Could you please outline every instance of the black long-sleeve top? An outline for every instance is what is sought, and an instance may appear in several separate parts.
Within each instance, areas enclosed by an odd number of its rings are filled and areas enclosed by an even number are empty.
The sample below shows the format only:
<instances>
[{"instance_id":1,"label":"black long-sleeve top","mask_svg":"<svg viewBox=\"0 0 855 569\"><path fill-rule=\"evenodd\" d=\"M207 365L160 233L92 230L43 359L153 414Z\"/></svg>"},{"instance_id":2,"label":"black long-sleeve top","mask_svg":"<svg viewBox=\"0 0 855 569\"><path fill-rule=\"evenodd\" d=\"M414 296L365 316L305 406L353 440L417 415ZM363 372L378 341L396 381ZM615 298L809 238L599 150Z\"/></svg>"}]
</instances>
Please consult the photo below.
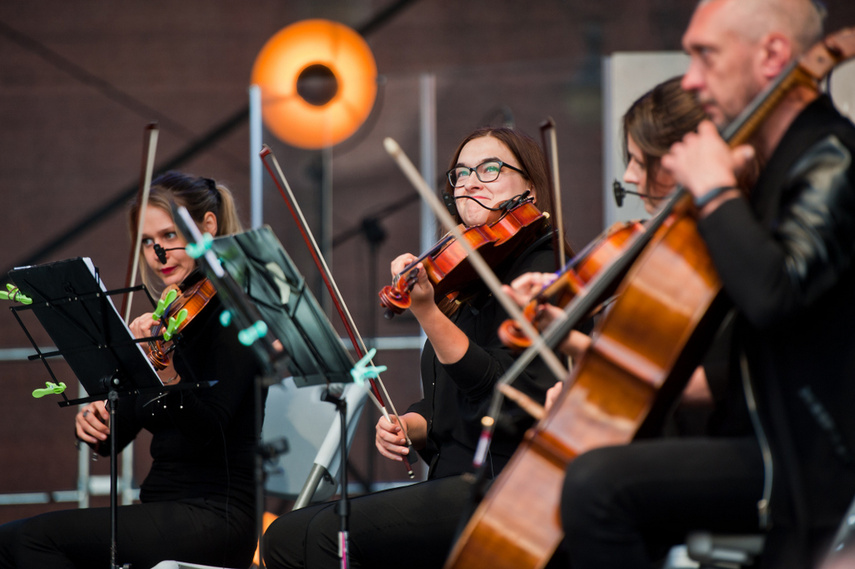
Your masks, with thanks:
<instances>
[{"instance_id":1,"label":"black long-sleeve top","mask_svg":"<svg viewBox=\"0 0 855 569\"><path fill-rule=\"evenodd\" d=\"M234 327L225 328L218 322L223 306L216 295L183 330L173 356L174 367L182 382L215 381L214 386L174 391L164 394L150 394L120 399L117 410L118 444L121 449L134 439L142 428L153 434L150 450L153 461L150 471L141 485L140 498L142 502L177 500L203 497L238 508L250 516L254 516L254 454L257 442L254 409L254 389L259 367L250 349L240 344ZM110 454L107 442L98 446L100 454Z\"/></svg>"},{"instance_id":2,"label":"black long-sleeve top","mask_svg":"<svg viewBox=\"0 0 855 569\"><path fill-rule=\"evenodd\" d=\"M472 300L463 304L451 319L469 338L469 347L462 360L445 366L438 361L430 341L426 342L421 359L421 370L424 398L410 407L409 411L418 413L426 419L428 427L428 441L419 454L430 464L429 479L459 474L470 471L481 431L481 420L487 413L495 384L515 359L514 353L500 342L497 334L498 326L509 317L497 300L488 291L483 291ZM503 410L507 420L501 421L490 448L488 473L495 477L508 461L519 443L526 428L532 424L514 405L506 404ZM518 276L527 272L551 272L555 271L553 250L549 241L545 240L497 268L496 272L502 282L509 283ZM540 358L536 358L512 385L543 403L546 390L557 381Z\"/></svg>"}]
</instances>

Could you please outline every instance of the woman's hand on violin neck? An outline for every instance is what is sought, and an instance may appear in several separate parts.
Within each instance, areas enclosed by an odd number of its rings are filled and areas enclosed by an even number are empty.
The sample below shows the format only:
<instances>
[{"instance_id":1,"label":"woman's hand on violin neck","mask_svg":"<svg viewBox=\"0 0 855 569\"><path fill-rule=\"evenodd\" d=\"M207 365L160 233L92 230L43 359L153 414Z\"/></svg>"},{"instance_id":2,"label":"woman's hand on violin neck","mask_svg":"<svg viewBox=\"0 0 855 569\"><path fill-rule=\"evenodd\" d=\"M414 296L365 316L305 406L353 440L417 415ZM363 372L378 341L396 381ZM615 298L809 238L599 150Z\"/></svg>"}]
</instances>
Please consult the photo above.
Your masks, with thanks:
<instances>
[{"instance_id":1,"label":"woman's hand on violin neck","mask_svg":"<svg viewBox=\"0 0 855 569\"><path fill-rule=\"evenodd\" d=\"M416 261L417 257L409 253L405 253L400 255L393 260L390 265L391 274L394 277L401 273L404 269Z\"/></svg>"},{"instance_id":2,"label":"woman's hand on violin neck","mask_svg":"<svg viewBox=\"0 0 855 569\"><path fill-rule=\"evenodd\" d=\"M96 444L107 439L110 433L109 420L109 412L107 411L105 402L101 401L96 401L86 405L79 409L75 419L75 429L77 438L89 444Z\"/></svg>"},{"instance_id":3,"label":"woman's hand on violin neck","mask_svg":"<svg viewBox=\"0 0 855 569\"><path fill-rule=\"evenodd\" d=\"M409 451L403 429L405 429L415 447L422 448L426 439L426 423L423 417L415 413L408 413L401 417L391 416L392 423L384 417L380 417L375 427L375 445L382 456L395 461L402 461Z\"/></svg>"},{"instance_id":4,"label":"woman's hand on violin neck","mask_svg":"<svg viewBox=\"0 0 855 569\"><path fill-rule=\"evenodd\" d=\"M150 312L142 315L134 319L129 325L131 331L135 338L139 338L150 337L152 334L152 329L157 323L152 317L152 313Z\"/></svg>"},{"instance_id":5,"label":"woman's hand on violin neck","mask_svg":"<svg viewBox=\"0 0 855 569\"><path fill-rule=\"evenodd\" d=\"M503 288L519 306L524 306L530 301L548 285L556 279L556 275L552 273L529 272L521 275L512 281L510 285L503 285Z\"/></svg>"},{"instance_id":6,"label":"woman's hand on violin neck","mask_svg":"<svg viewBox=\"0 0 855 569\"><path fill-rule=\"evenodd\" d=\"M435 304L434 299L434 289L421 262L413 270L418 271L418 276L414 286L410 292L410 298L413 305L410 309L414 310L414 314L421 308ZM411 254L407 253L397 257L392 261L391 266L392 276L400 275L399 274L418 259ZM405 278L407 275L403 275L399 278Z\"/></svg>"}]
</instances>

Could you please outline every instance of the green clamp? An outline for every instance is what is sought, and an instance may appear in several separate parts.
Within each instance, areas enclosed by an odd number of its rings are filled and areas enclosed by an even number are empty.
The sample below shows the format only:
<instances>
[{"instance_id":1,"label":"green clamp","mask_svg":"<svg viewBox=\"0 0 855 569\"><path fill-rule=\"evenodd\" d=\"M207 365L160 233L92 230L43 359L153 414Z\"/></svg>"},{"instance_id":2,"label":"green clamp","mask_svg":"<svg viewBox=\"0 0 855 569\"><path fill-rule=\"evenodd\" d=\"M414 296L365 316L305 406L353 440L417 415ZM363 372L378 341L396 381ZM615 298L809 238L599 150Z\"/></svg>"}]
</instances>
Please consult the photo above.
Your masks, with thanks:
<instances>
[{"instance_id":1,"label":"green clamp","mask_svg":"<svg viewBox=\"0 0 855 569\"><path fill-rule=\"evenodd\" d=\"M7 283L6 285L7 291L0 291L0 299L4 299L19 302L23 304L28 305L32 304L32 299L23 294L18 288L11 284Z\"/></svg>"},{"instance_id":2,"label":"green clamp","mask_svg":"<svg viewBox=\"0 0 855 569\"><path fill-rule=\"evenodd\" d=\"M202 235L202 243L189 243L185 248L188 255L194 259L197 259L204 255L207 251L211 249L214 240L210 233L206 233Z\"/></svg>"},{"instance_id":3,"label":"green clamp","mask_svg":"<svg viewBox=\"0 0 855 569\"><path fill-rule=\"evenodd\" d=\"M374 366L368 365L376 353L376 348L371 348L355 365L350 371L350 373L355 383L361 385L369 378L373 379L379 377L380 373L387 370L387 366Z\"/></svg>"},{"instance_id":4,"label":"green clamp","mask_svg":"<svg viewBox=\"0 0 855 569\"><path fill-rule=\"evenodd\" d=\"M34 398L40 398L46 395L55 394L60 394L64 392L66 388L66 384L63 381L58 384L50 382L46 382L46 388L42 388L36 389L31 393Z\"/></svg>"},{"instance_id":5,"label":"green clamp","mask_svg":"<svg viewBox=\"0 0 855 569\"><path fill-rule=\"evenodd\" d=\"M166 329L163 333L163 340L167 342L171 340L175 332L181 325L187 317L188 313L187 309L181 309L176 315L169 318Z\"/></svg>"},{"instance_id":6,"label":"green clamp","mask_svg":"<svg viewBox=\"0 0 855 569\"><path fill-rule=\"evenodd\" d=\"M259 320L254 324L238 333L238 339L242 345L249 346L254 342L267 334L268 330L267 324L263 321Z\"/></svg>"},{"instance_id":7,"label":"green clamp","mask_svg":"<svg viewBox=\"0 0 855 569\"><path fill-rule=\"evenodd\" d=\"M174 288L169 290L165 296L159 300L156 308L152 315L152 320L159 321L169 306L178 296L178 291Z\"/></svg>"}]
</instances>

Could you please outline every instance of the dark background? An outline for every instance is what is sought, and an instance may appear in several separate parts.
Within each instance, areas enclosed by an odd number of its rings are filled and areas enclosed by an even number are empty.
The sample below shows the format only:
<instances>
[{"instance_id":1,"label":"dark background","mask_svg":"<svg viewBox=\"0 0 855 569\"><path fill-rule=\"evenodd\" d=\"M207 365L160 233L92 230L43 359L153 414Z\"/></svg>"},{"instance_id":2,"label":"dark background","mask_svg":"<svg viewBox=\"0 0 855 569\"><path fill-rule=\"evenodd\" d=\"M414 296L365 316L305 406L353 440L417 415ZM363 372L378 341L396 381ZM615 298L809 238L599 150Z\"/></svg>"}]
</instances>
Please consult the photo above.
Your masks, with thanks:
<instances>
[{"instance_id":1,"label":"dark background","mask_svg":"<svg viewBox=\"0 0 855 569\"><path fill-rule=\"evenodd\" d=\"M330 18L362 31L377 61L380 84L373 113L355 136L333 148L332 235L339 237L331 256L331 268L359 327L385 337L418 335L414 319L404 316L385 322L375 304L376 288L389 280L388 262L403 251L418 252L419 199L382 147L383 137L393 136L416 163L419 156L419 80L427 72L436 77L437 180L461 137L477 126L509 122L537 137L540 123L550 115L557 123L566 235L580 248L603 229L602 175L601 60L616 51L675 51L695 3L687 0L540 0L532 2L505 0L420 0L405 2L370 0L261 0L253 2L168 1L88 2L4 0L0 10L0 269L81 256L91 257L108 285L117 288L124 282L129 250L124 204L138 184L144 127L152 120L159 122L158 168L186 154L176 168L224 182L236 193L244 222L249 224L249 165L258 153L249 149L249 128L244 116L251 67L261 47L278 30L303 18ZM35 400L30 393L49 379L42 366L8 351L29 344L9 313L0 322L0 494L73 490L77 483L77 455L73 443L73 409L59 408L53 398ZM385 350L375 359L390 368L383 378L400 410L419 396L418 350ZM400 481L401 470L374 457L372 434L377 411L366 408L352 452L354 480ZM274 149L293 188L310 203L317 202L320 153L278 145ZM304 247L291 239L290 219L281 198L268 187L264 217L290 251ZM380 221L385 234L373 264L365 235L349 231L387 206L408 198L413 201ZM855 22L855 5L849 0L828 0L829 32ZM0 506L1 522L69 504ZM139 478L147 471L147 440L136 446L136 471ZM94 473L106 474L107 462L93 463ZM312 267L300 266L314 280Z\"/></svg>"}]
</instances>

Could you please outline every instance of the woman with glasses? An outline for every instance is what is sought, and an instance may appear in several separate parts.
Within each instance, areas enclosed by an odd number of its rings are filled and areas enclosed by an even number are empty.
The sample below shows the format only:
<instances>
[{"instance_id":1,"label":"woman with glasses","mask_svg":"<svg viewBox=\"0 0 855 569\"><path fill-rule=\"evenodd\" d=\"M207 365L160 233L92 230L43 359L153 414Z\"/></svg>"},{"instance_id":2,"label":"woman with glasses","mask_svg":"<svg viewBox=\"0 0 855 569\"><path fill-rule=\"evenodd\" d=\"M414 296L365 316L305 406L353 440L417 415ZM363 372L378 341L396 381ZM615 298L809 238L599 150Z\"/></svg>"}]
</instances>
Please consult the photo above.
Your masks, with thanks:
<instances>
[{"instance_id":1,"label":"woman with glasses","mask_svg":"<svg viewBox=\"0 0 855 569\"><path fill-rule=\"evenodd\" d=\"M411 292L411 310L428 337L420 360L424 397L391 423L381 417L376 426L376 448L385 458L403 461L408 453L402 427L430 469L425 482L355 498L350 503L349 532L349 559L351 567L441 567L450 549L454 535L473 505L472 487L462 475L471 471L481 429L480 420L486 415L496 381L513 362L515 355L498 340L497 329L508 316L482 282L469 289L465 300L438 305L423 266L419 265L417 280ZM445 193L457 221L468 227L495 222L509 206L530 196L541 211L550 212L551 208L546 161L538 145L529 137L515 130L486 128L475 131L459 145L451 161ZM341 525L335 502L291 512L273 522L263 538L264 559L268 569L308 567L315 569L339 567L338 535ZM492 267L505 284L526 272L555 270L551 231L547 227L535 241ZM487 458L487 477L494 478L510 458L530 422L521 411L509 406L505 414L509 420L497 431ZM515 383L515 387L541 402L555 379L538 358ZM391 262L391 271L394 276L417 260L416 254L404 253Z\"/></svg>"}]
</instances>

